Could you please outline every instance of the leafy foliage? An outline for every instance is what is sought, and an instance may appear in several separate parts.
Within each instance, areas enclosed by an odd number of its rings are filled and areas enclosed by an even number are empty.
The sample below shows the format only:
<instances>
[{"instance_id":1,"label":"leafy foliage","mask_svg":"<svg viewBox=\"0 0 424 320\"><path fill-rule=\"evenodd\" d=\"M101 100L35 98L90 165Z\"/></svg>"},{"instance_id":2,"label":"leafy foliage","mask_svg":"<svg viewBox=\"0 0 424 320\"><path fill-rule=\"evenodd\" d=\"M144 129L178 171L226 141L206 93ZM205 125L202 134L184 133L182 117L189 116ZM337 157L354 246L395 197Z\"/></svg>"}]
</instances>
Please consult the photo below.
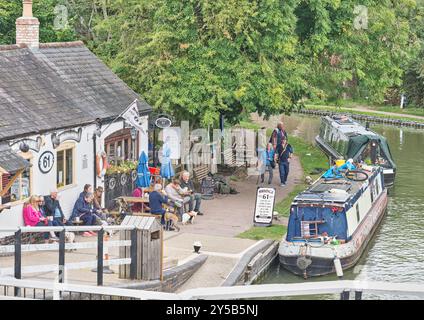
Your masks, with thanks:
<instances>
[{"instance_id":1,"label":"leafy foliage","mask_svg":"<svg viewBox=\"0 0 424 320\"><path fill-rule=\"evenodd\" d=\"M423 105L424 53L423 41L424 37L424 0L365 0L360 3L367 8L367 25L362 28L355 27L358 20L357 1L350 0L127 0L34 0L34 14L41 22L41 42L65 41L81 39L133 88L155 108L171 113L178 119L187 119L197 125L216 125L221 113L230 123L236 123L254 110L265 116L289 112L308 98L337 101L348 96L355 98L368 98L370 102L382 102L389 92L400 92L403 87L416 105ZM15 19L21 15L21 0L0 0L0 43L14 43ZM68 27L60 30L54 29L55 7L60 4L67 6L69 15Z\"/></svg>"},{"instance_id":2,"label":"leafy foliage","mask_svg":"<svg viewBox=\"0 0 424 320\"><path fill-rule=\"evenodd\" d=\"M255 111L267 115L288 111L306 93L307 85L303 75L305 68L297 62L294 7L297 1L263 1L231 0L227 1L157 0L154 5L149 1L138 1L129 1L123 6L118 2L110 5L112 11L122 10L119 14L112 17L102 27L117 31L113 35L110 48L119 42L120 51L113 60L112 64L117 72L135 89L143 94L147 101L164 111L171 112L179 119L188 119L204 125L216 124L221 113L231 122L237 122L243 115Z\"/></svg>"}]
</instances>

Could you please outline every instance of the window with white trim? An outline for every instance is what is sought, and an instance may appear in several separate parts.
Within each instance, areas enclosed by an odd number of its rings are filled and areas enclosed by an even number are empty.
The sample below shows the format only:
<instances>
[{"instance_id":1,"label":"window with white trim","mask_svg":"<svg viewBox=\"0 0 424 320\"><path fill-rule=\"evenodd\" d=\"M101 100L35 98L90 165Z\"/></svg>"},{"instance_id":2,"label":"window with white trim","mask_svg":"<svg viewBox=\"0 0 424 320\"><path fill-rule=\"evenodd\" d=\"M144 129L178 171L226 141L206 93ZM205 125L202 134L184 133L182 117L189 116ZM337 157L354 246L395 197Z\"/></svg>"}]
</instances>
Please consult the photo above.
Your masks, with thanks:
<instances>
[{"instance_id":1,"label":"window with white trim","mask_svg":"<svg viewBox=\"0 0 424 320\"><path fill-rule=\"evenodd\" d=\"M57 149L56 163L57 173L57 188L61 188L70 185L74 184L75 178L75 145L71 143L67 143L69 144L64 144Z\"/></svg>"}]
</instances>

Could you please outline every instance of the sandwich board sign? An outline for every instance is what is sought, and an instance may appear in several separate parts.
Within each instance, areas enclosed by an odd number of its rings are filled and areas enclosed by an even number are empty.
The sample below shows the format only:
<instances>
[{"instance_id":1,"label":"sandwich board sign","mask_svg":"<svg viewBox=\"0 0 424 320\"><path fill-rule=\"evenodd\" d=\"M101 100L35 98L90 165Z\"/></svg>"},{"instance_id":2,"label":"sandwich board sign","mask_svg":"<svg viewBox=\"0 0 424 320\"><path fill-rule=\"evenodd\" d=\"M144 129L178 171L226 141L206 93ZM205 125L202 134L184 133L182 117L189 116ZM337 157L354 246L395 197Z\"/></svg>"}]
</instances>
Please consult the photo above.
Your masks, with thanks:
<instances>
[{"instance_id":1,"label":"sandwich board sign","mask_svg":"<svg viewBox=\"0 0 424 320\"><path fill-rule=\"evenodd\" d=\"M272 226L274 208L276 191L275 188L259 187L257 189L254 216L254 226Z\"/></svg>"}]
</instances>

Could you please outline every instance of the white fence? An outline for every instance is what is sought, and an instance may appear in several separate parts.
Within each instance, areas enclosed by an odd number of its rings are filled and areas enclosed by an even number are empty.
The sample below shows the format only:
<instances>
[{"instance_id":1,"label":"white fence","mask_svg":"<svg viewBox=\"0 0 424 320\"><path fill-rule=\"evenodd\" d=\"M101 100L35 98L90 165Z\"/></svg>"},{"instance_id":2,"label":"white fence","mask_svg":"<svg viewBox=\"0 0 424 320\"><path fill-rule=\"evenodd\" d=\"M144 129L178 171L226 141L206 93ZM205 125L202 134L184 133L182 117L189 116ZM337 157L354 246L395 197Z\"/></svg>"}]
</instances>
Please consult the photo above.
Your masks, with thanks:
<instances>
[{"instance_id":1,"label":"white fence","mask_svg":"<svg viewBox=\"0 0 424 320\"><path fill-rule=\"evenodd\" d=\"M365 281L331 281L282 284L270 284L228 287L216 287L192 289L177 294L173 293L168 293L109 287L101 287L59 283L22 280L10 278L0 278L0 287L15 288L20 288L22 293L22 288L38 290L46 290L51 292L53 299L61 299L63 292L81 293L92 296L110 296L124 298L144 300L217 300L228 300L258 298L307 296L325 294L335 294L356 293L355 297L361 297L357 293L384 294L414 296L420 298L424 298L424 284L414 283L396 283Z\"/></svg>"}]
</instances>

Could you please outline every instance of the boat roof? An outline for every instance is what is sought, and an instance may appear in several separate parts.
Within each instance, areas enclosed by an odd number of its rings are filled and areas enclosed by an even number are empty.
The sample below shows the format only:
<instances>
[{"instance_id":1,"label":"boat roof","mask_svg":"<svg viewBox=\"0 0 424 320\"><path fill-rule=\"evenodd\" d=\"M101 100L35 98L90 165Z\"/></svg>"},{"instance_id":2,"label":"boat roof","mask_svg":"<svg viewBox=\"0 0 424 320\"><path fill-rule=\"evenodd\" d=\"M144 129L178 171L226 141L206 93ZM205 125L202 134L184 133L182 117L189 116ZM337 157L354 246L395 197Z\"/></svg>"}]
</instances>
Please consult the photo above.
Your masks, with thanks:
<instances>
[{"instance_id":1,"label":"boat roof","mask_svg":"<svg viewBox=\"0 0 424 320\"><path fill-rule=\"evenodd\" d=\"M349 117L344 115L335 115L331 117L326 115L325 119L334 127L338 129L342 133L349 137L352 136L362 135L366 135L370 137L379 136L378 134L364 127L363 125Z\"/></svg>"},{"instance_id":2,"label":"boat roof","mask_svg":"<svg viewBox=\"0 0 424 320\"><path fill-rule=\"evenodd\" d=\"M312 184L309 188L297 195L294 199L294 203L303 203L336 204L341 204L346 203L358 193L361 189L366 187L371 179L376 175L379 169L378 167L374 166L375 170L371 171L367 170L362 170L369 175L369 179L365 181L355 181L342 178L329 180L325 178L321 177Z\"/></svg>"}]
</instances>

